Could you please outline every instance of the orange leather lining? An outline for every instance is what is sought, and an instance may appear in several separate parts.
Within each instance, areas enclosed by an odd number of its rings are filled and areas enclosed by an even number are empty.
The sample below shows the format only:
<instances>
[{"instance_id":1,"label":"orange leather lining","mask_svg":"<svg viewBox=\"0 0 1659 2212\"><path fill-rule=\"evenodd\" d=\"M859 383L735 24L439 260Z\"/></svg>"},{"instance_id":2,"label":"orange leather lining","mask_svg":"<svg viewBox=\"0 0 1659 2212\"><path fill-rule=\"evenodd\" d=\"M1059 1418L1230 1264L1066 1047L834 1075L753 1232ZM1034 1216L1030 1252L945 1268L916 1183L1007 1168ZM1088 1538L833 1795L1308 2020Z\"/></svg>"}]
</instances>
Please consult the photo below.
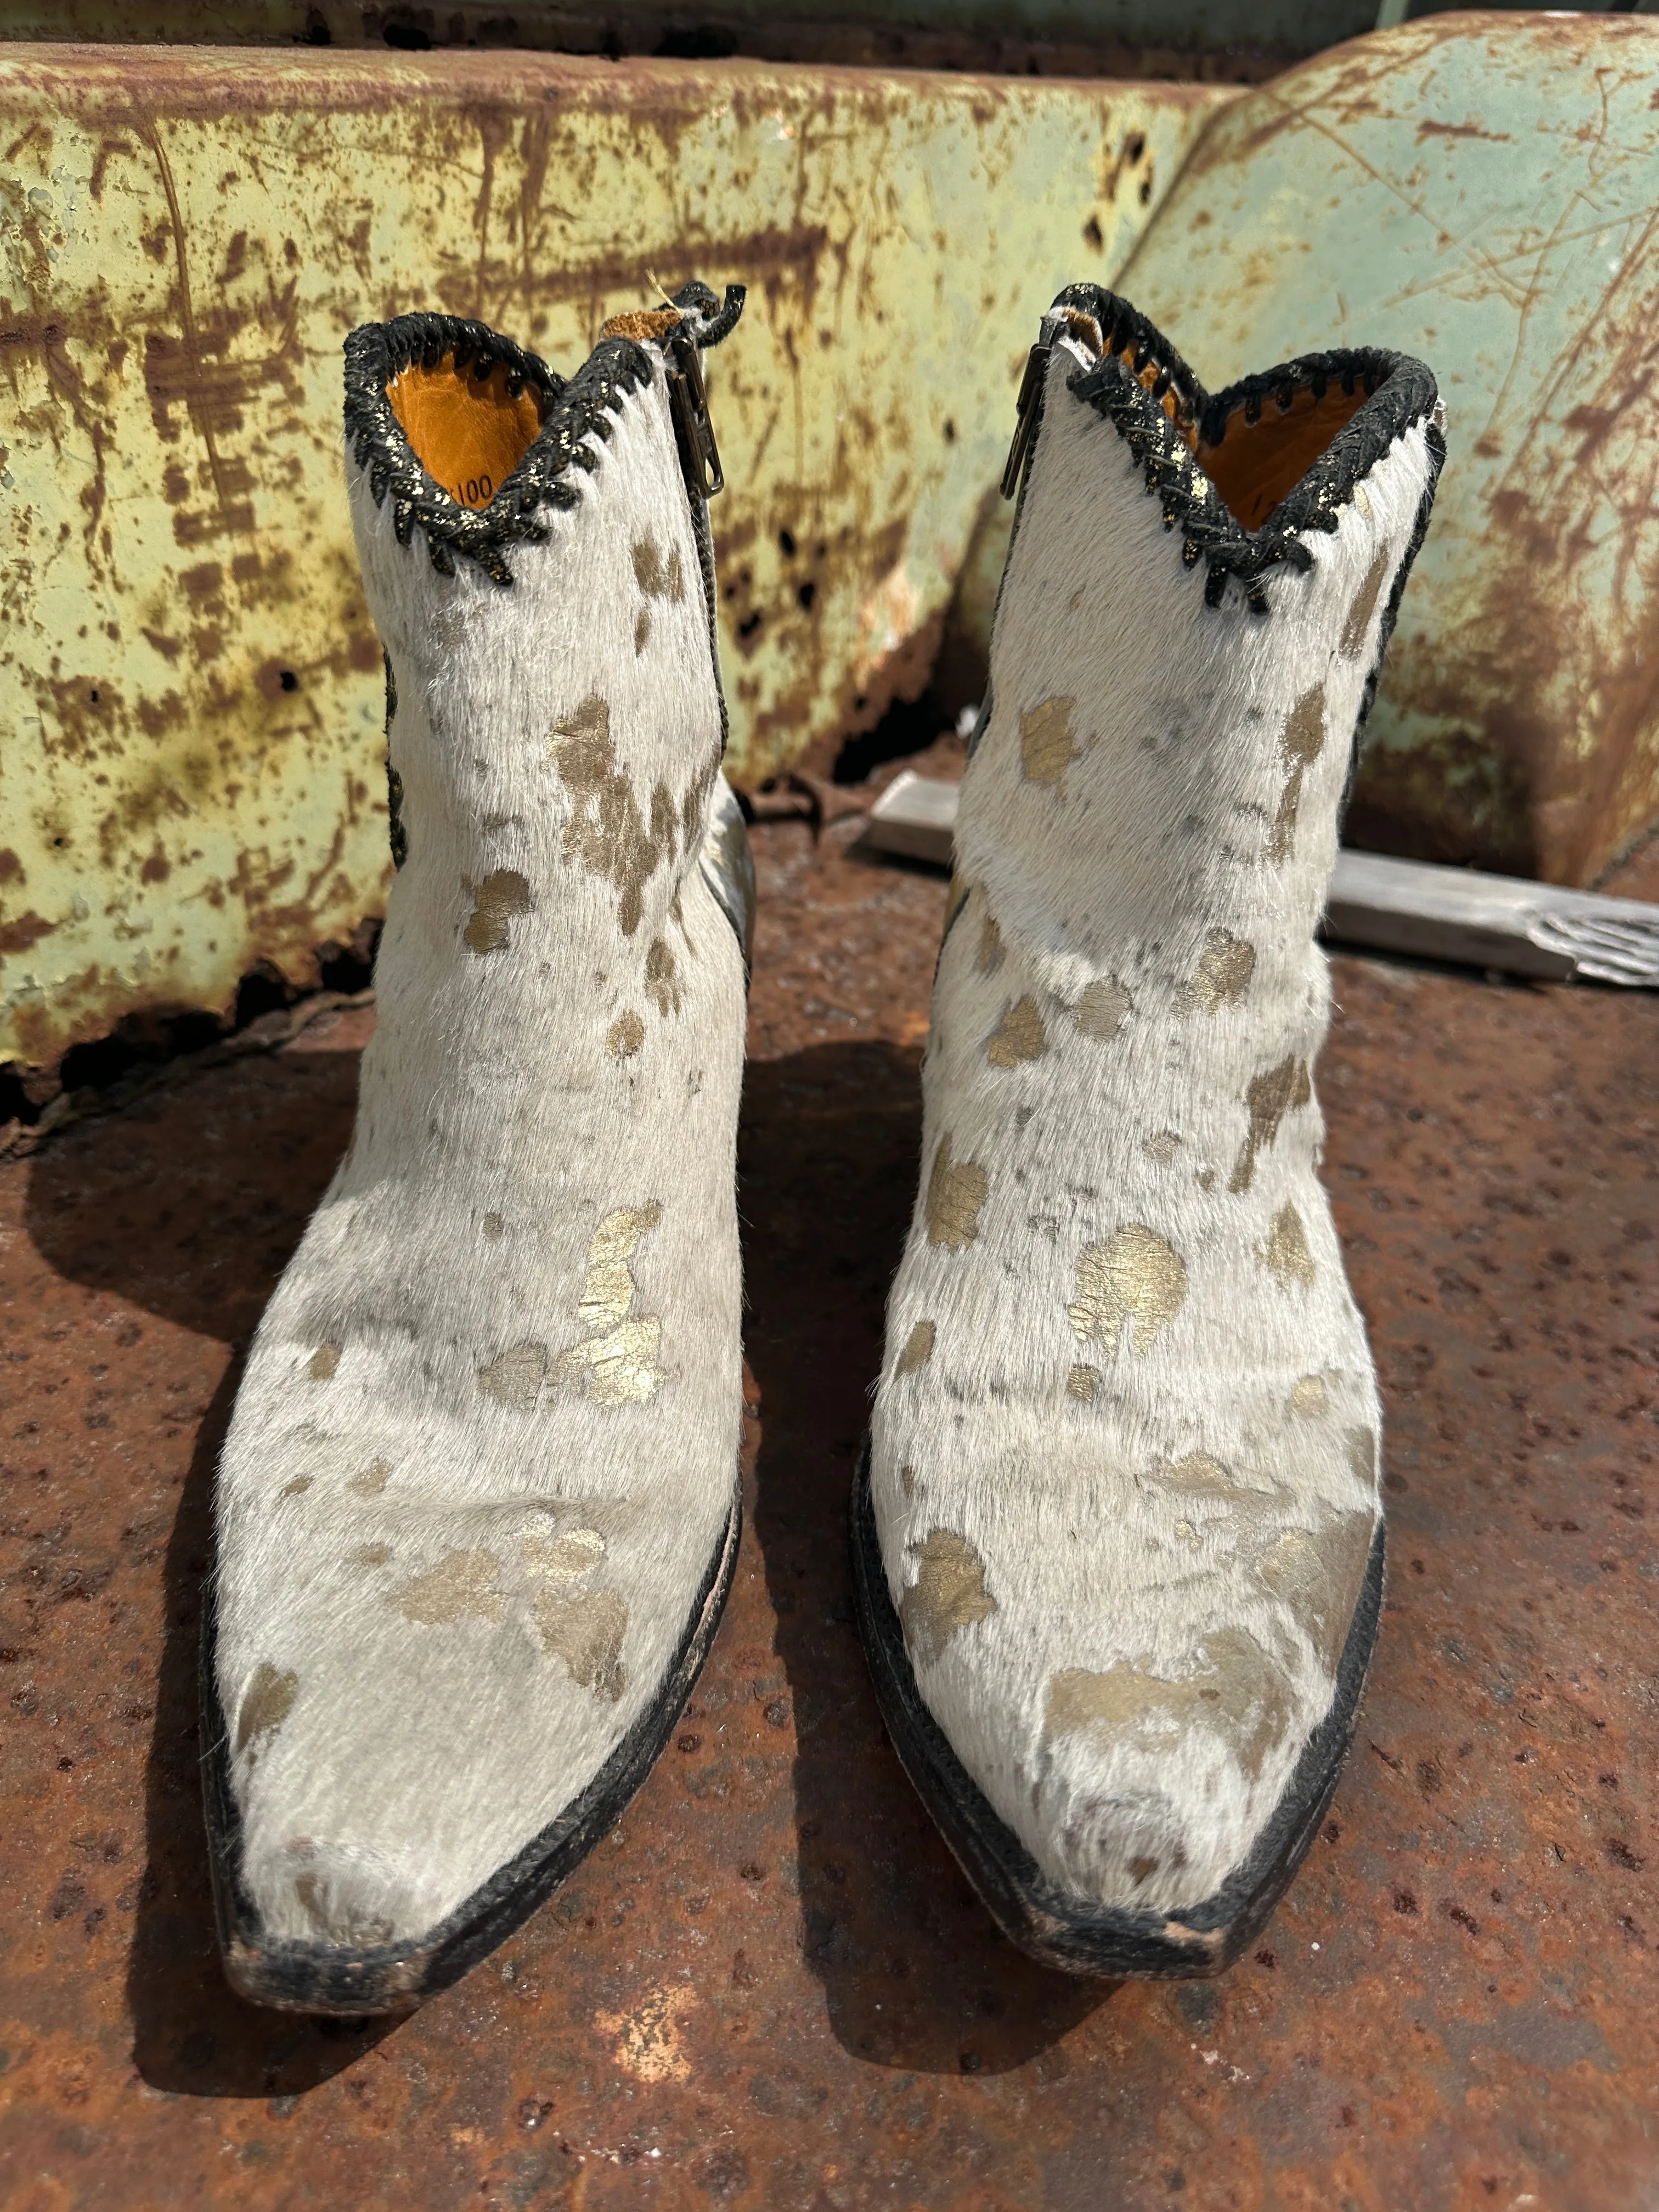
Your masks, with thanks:
<instances>
[{"instance_id":1,"label":"orange leather lining","mask_svg":"<svg viewBox=\"0 0 1659 2212\"><path fill-rule=\"evenodd\" d=\"M628 312L610 318L602 326L600 337L623 336L640 340L659 341L682 320L681 312L670 307L659 310Z\"/></svg>"},{"instance_id":2,"label":"orange leather lining","mask_svg":"<svg viewBox=\"0 0 1659 2212\"><path fill-rule=\"evenodd\" d=\"M387 399L416 457L428 475L461 504L474 510L485 507L535 440L542 423L536 392L526 384L514 398L508 392L509 370L497 363L486 381L475 378L470 368L458 374L451 352L433 370L416 366L402 372L387 388Z\"/></svg>"},{"instance_id":3,"label":"orange leather lining","mask_svg":"<svg viewBox=\"0 0 1659 2212\"><path fill-rule=\"evenodd\" d=\"M1289 410L1282 413L1272 396L1264 399L1261 418L1253 427L1245 422L1242 405L1230 416L1221 443L1199 443L1194 456L1240 525L1252 532L1260 527L1365 401L1364 389L1358 384L1351 395L1334 384L1317 400L1310 387L1296 390Z\"/></svg>"}]
</instances>

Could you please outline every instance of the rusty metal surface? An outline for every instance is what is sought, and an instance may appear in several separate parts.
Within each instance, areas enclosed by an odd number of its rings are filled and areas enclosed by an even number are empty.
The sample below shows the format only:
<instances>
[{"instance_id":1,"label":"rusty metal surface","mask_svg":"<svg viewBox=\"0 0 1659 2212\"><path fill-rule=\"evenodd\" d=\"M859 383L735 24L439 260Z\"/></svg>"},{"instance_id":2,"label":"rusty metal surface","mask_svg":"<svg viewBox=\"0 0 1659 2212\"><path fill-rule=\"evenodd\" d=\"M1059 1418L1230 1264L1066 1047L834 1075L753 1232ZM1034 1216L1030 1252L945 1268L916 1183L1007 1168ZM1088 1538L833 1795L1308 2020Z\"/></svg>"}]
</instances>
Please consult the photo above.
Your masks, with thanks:
<instances>
[{"instance_id":1,"label":"rusty metal surface","mask_svg":"<svg viewBox=\"0 0 1659 2212\"><path fill-rule=\"evenodd\" d=\"M1170 331L1212 385L1310 348L1376 343L1420 355L1435 368L1448 408L1449 456L1427 543L1407 597L1349 825L1351 837L1379 848L1588 884L1659 813L1659 21L1626 16L1443 15L1337 50L1243 97L1208 133L1121 283Z\"/></svg>"},{"instance_id":2,"label":"rusty metal surface","mask_svg":"<svg viewBox=\"0 0 1659 2212\"><path fill-rule=\"evenodd\" d=\"M799 823L757 831L763 891L742 1153L751 1391L744 1549L730 1613L679 1736L608 1844L500 1954L409 2022L360 2033L252 2012L230 1999L215 1966L196 1778L193 1670L209 1475L243 1345L347 1134L366 1011L314 1023L287 1052L218 1068L0 1169L3 1507L0 1576L0 2193L9 2208L722 2206L734 2212L1102 2212L1178 2204L1223 2212L1639 2212L1659 2188L1659 1752L1650 1505L1659 1429L1659 1006L1645 995L1554 987L1491 988L1468 975L1339 959L1337 1025L1322 1069L1331 1186L1386 1396L1393 1577L1359 1741L1321 1840L1253 1956L1215 1985L1075 1985L1027 1964L992 1930L884 1743L851 1620L842 1512L920 1148L918 1062L943 886L846 858L854 818L811 840Z\"/></svg>"},{"instance_id":3,"label":"rusty metal surface","mask_svg":"<svg viewBox=\"0 0 1659 2212\"><path fill-rule=\"evenodd\" d=\"M138 1006L222 1006L257 957L303 977L313 950L379 908L386 874L380 656L360 593L337 450L340 341L354 323L422 306L482 317L570 368L609 313L690 272L752 287L739 337L711 360L709 385L732 491L715 507L736 766L757 775L831 732L864 727L927 681L951 583L1006 434L1006 398L1029 331L1059 280L1118 262L1224 93L1194 87L1060 83L668 62L623 65L528 54L349 55L17 46L0 49L0 544L6 622L0 657L0 1057L42 1064Z\"/></svg>"}]
</instances>

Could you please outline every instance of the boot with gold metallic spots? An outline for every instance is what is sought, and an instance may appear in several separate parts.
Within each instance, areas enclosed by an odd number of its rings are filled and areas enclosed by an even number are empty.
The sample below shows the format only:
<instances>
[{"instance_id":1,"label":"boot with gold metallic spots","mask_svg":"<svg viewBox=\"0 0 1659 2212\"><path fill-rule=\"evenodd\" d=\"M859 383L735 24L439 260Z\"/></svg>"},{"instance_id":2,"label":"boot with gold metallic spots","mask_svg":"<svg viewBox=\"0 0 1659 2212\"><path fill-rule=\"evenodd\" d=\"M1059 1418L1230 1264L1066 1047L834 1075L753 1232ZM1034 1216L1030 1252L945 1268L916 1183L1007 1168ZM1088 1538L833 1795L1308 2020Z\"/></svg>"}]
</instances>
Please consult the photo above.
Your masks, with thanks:
<instances>
[{"instance_id":1,"label":"boot with gold metallic spots","mask_svg":"<svg viewBox=\"0 0 1659 2212\"><path fill-rule=\"evenodd\" d=\"M700 358L736 324L743 295L690 285L665 309L618 319L569 381L480 325L423 314L356 331L346 344L346 459L352 514L371 608L386 651L396 857L353 1141L259 1325L218 1470L216 1565L203 1662L210 1822L222 1945L232 1983L254 2001L321 2013L405 2008L497 1943L614 1822L665 1741L714 1635L736 1555L742 1369L734 1158L752 882L741 820L720 772L725 737L707 500L720 483Z\"/></svg>"},{"instance_id":2,"label":"boot with gold metallic spots","mask_svg":"<svg viewBox=\"0 0 1659 2212\"><path fill-rule=\"evenodd\" d=\"M854 1565L866 1647L888 1727L915 1783L1003 1929L1038 1959L1079 1973L1194 1976L1223 1968L1262 1925L1312 1839L1346 1751L1377 1628L1383 1563L1377 1389L1317 1166L1323 1128L1311 1074L1329 1019L1327 965L1316 944L1353 749L1444 455L1435 380L1418 362L1374 350L1308 357L1210 397L1161 335L1113 295L1079 285L1060 294L1031 356L1006 489L1020 495L991 647L991 684L962 790L953 884L927 1045L921 1190L889 1309L886 1358L854 1502Z\"/></svg>"}]
</instances>

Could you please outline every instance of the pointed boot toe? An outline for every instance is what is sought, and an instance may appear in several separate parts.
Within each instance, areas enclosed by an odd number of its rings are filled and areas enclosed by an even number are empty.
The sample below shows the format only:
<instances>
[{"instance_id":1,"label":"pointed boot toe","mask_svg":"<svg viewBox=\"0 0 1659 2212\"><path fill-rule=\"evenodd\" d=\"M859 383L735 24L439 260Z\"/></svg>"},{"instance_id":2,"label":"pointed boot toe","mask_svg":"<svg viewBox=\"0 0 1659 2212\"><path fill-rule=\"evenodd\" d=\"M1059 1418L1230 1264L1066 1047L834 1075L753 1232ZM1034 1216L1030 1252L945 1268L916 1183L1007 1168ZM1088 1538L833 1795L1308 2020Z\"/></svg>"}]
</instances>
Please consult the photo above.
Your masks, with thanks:
<instances>
[{"instance_id":1,"label":"pointed boot toe","mask_svg":"<svg viewBox=\"0 0 1659 2212\"><path fill-rule=\"evenodd\" d=\"M347 472L364 580L387 656L389 779L395 873L377 965L377 1030L365 1053L352 1143L264 1315L219 1466L203 1686L210 1825L222 1941L232 1982L255 2001L312 2011L368 2014L414 2005L502 1939L613 1824L666 1740L713 1637L735 1561L742 1352L734 1159L752 884L740 816L719 771L725 739L706 499L719 480L699 356L732 327L741 298L689 286L673 307L620 319L569 380L479 325L423 315L356 332L347 346Z\"/></svg>"},{"instance_id":2,"label":"pointed boot toe","mask_svg":"<svg viewBox=\"0 0 1659 2212\"><path fill-rule=\"evenodd\" d=\"M1435 381L1422 364L1378 351L1307 356L1212 396L1127 302L1085 285L1061 293L1030 357L1006 487L1020 496L993 635L988 693L969 754L925 1064L922 1186L890 1305L886 1356L853 1509L855 1584L875 1681L900 1756L1004 1929L1036 1956L1076 1972L1189 1975L1218 1972L1255 1937L1304 1855L1338 1778L1377 1632L1383 1556L1376 1376L1317 1167L1324 1130L1311 1076L1329 1019L1329 977L1316 941L1355 746L1444 455Z\"/></svg>"}]
</instances>

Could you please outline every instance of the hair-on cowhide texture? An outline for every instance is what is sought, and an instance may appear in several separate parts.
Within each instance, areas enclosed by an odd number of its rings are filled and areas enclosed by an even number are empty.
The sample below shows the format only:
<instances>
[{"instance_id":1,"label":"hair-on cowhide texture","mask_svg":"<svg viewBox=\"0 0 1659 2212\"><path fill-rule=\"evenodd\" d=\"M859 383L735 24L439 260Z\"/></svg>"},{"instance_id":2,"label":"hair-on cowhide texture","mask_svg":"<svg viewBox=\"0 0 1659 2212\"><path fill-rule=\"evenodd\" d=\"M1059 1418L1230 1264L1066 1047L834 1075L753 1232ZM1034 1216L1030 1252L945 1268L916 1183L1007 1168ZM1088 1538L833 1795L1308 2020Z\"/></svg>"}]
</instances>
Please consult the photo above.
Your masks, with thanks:
<instances>
[{"instance_id":1,"label":"hair-on cowhide texture","mask_svg":"<svg viewBox=\"0 0 1659 2212\"><path fill-rule=\"evenodd\" d=\"M732 802L721 778L722 709L705 586L706 522L687 493L656 324L600 347L606 374L573 441L529 463L500 549L433 485L413 531L399 484L417 477L387 409L368 422L362 391L346 463L360 560L397 702L388 732L405 854L392 885L353 1140L260 1322L221 1462L217 1490L216 1680L243 1848L240 1878L270 1940L366 1948L418 1940L556 1819L649 1709L680 1645L732 1513L741 1410L740 1294L733 1152L746 1005L741 915L732 911ZM560 492L526 523L538 482Z\"/></svg>"},{"instance_id":2,"label":"hair-on cowhide texture","mask_svg":"<svg viewBox=\"0 0 1659 2212\"><path fill-rule=\"evenodd\" d=\"M1170 1913L1211 1898L1260 1834L1327 1710L1379 1516L1380 1414L1371 1359L1317 1170L1324 1127L1311 1077L1329 1018L1327 963L1316 945L1356 729L1443 451L1432 378L1410 362L1383 378L1323 467L1317 520L1267 558L1229 522L1170 425L1169 379L1098 348L1097 329L1073 311L1050 318L1040 420L994 630L990 698L962 790L954 883L927 1047L921 1189L891 1302L873 1429L872 1496L885 1573L921 1692L974 1782L1050 1880L1086 1904Z\"/></svg>"}]
</instances>

